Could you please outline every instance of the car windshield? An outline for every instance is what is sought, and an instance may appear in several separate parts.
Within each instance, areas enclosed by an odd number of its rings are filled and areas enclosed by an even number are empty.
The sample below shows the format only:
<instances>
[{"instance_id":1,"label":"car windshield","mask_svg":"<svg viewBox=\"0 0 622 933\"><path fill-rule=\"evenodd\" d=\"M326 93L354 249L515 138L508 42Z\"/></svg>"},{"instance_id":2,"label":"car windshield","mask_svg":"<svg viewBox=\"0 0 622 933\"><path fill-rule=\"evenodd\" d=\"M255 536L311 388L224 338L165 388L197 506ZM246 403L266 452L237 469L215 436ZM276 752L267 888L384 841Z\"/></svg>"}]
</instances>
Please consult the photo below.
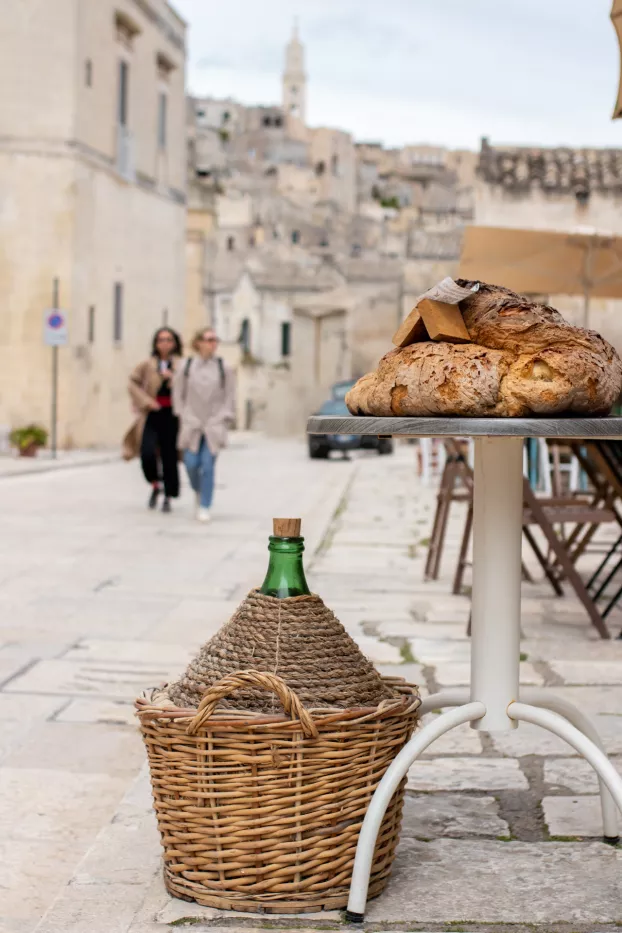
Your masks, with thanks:
<instances>
[{"instance_id":1,"label":"car windshield","mask_svg":"<svg viewBox=\"0 0 622 933\"><path fill-rule=\"evenodd\" d=\"M332 388L331 393L334 400L343 400L348 391L354 386L355 382L354 380L335 384Z\"/></svg>"},{"instance_id":2,"label":"car windshield","mask_svg":"<svg viewBox=\"0 0 622 933\"><path fill-rule=\"evenodd\" d=\"M319 411L319 415L339 416L350 414L345 404L342 400L336 400L329 400L323 403Z\"/></svg>"}]
</instances>

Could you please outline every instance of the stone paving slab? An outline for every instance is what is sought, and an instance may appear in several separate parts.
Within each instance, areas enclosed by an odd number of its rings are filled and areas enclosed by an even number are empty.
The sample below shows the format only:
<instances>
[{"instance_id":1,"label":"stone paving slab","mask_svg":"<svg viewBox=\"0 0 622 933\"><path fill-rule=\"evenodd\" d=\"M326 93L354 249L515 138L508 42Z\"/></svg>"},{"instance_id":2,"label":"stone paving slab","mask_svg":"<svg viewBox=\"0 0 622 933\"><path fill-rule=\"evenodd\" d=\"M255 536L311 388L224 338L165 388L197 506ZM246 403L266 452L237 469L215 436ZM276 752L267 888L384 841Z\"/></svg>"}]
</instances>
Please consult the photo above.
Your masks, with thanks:
<instances>
[{"instance_id":1,"label":"stone paving slab","mask_svg":"<svg viewBox=\"0 0 622 933\"><path fill-rule=\"evenodd\" d=\"M616 640L605 641L599 638L595 632L591 641L589 637L590 633L586 633L586 637L578 639L542 638L536 637L522 640L521 645L522 650L528 654L531 660L542 660L549 661L552 666L561 661L603 661L610 662L615 661L622 662L622 641Z\"/></svg>"},{"instance_id":2,"label":"stone paving slab","mask_svg":"<svg viewBox=\"0 0 622 933\"><path fill-rule=\"evenodd\" d=\"M55 717L56 722L77 723L98 723L118 725L124 725L135 729L137 724L134 703L129 701L78 699L69 701Z\"/></svg>"},{"instance_id":3,"label":"stone paving slab","mask_svg":"<svg viewBox=\"0 0 622 933\"><path fill-rule=\"evenodd\" d=\"M214 626L216 630L230 617L237 607L237 603L233 600L223 601L213 600L207 601L204 597L200 599L183 598L162 618L162 624L170 624L170 636L177 635L176 628L181 624L191 623L195 625L195 631L203 631L203 626ZM176 637L177 644L184 643ZM206 629L206 638L211 633Z\"/></svg>"},{"instance_id":4,"label":"stone paving slab","mask_svg":"<svg viewBox=\"0 0 622 933\"><path fill-rule=\"evenodd\" d=\"M622 651L619 651L619 660L550 660L550 668L568 685L600 685L607 684L621 686L622 682Z\"/></svg>"},{"instance_id":5,"label":"stone paving slab","mask_svg":"<svg viewBox=\"0 0 622 933\"><path fill-rule=\"evenodd\" d=\"M472 837L487 836L494 838L501 836L509 836L509 828L507 822L500 817L498 801L494 797L486 796L471 796L460 794L416 794L408 792L405 799L401 839L411 838L428 839L437 837L460 836Z\"/></svg>"},{"instance_id":6,"label":"stone paving slab","mask_svg":"<svg viewBox=\"0 0 622 933\"><path fill-rule=\"evenodd\" d=\"M540 636L556 643L572 639L584 639L588 640L591 636L592 629L588 627L588 623L585 617L578 612L575 624L566 624L553 620L550 615L544 615L542 621L532 623L523 622L521 626L521 635L525 640ZM617 634L613 628L611 634L613 639Z\"/></svg>"},{"instance_id":7,"label":"stone paving slab","mask_svg":"<svg viewBox=\"0 0 622 933\"><path fill-rule=\"evenodd\" d=\"M413 634L413 630L416 624L411 618L407 619L399 619L389 620L380 618L373 620L364 620L373 625L379 638L410 638Z\"/></svg>"},{"instance_id":8,"label":"stone paving slab","mask_svg":"<svg viewBox=\"0 0 622 933\"><path fill-rule=\"evenodd\" d=\"M27 663L27 657L23 655L20 657L4 657L0 656L0 688L15 678L22 670Z\"/></svg>"},{"instance_id":9,"label":"stone paving slab","mask_svg":"<svg viewBox=\"0 0 622 933\"><path fill-rule=\"evenodd\" d=\"M622 716L622 685L618 686L556 686L552 689L555 694L569 701L590 715L599 714L608 714Z\"/></svg>"},{"instance_id":10,"label":"stone paving slab","mask_svg":"<svg viewBox=\"0 0 622 933\"><path fill-rule=\"evenodd\" d=\"M497 751L510 757L520 757L528 755L566 757L577 756L577 752L568 744L548 731L528 723L520 723L517 729L502 733L495 733L490 736L492 744ZM622 755L622 717L609 715L593 715L592 717L608 754ZM551 688L552 693L558 692L558 688Z\"/></svg>"},{"instance_id":11,"label":"stone paving slab","mask_svg":"<svg viewBox=\"0 0 622 933\"><path fill-rule=\"evenodd\" d=\"M414 620L411 634L413 640L423 639L424 640L462 642L466 640L466 624L453 622L440 623L424 622ZM417 656L413 645L413 653Z\"/></svg>"},{"instance_id":12,"label":"stone paving slab","mask_svg":"<svg viewBox=\"0 0 622 933\"><path fill-rule=\"evenodd\" d=\"M430 843L409 839L403 842L397 857L390 887L377 899L369 903L366 917L369 923L435 923L444 924L493 923L551 925L557 923L620 923L622 919L621 883L622 853L602 843L538 843L440 839Z\"/></svg>"},{"instance_id":13,"label":"stone paving slab","mask_svg":"<svg viewBox=\"0 0 622 933\"><path fill-rule=\"evenodd\" d=\"M335 533L332 539L334 546L340 549L360 548L368 547L373 549L376 554L378 549L383 547L390 550L407 550L413 543L413 533L407 529L400 529L394 532L390 529L378 528L370 531L364 523L358 527L350 526ZM427 520L423 527L427 529Z\"/></svg>"},{"instance_id":14,"label":"stone paving slab","mask_svg":"<svg viewBox=\"0 0 622 933\"><path fill-rule=\"evenodd\" d=\"M452 623L458 625L464 625L463 635L465 635L470 608L469 598L462 596L447 596L447 582L440 581L419 581L419 597L410 602L411 611L416 618L432 623ZM438 587L439 593L435 593Z\"/></svg>"},{"instance_id":15,"label":"stone paving slab","mask_svg":"<svg viewBox=\"0 0 622 933\"><path fill-rule=\"evenodd\" d=\"M366 609L375 599L380 608L386 607L387 611L391 612L392 603L404 606L404 602L398 597L411 595L414 587L418 581L402 573L392 575L380 572L363 574L358 571L354 573L333 567L322 569L316 566L311 577L318 581L317 589L321 586L322 594L326 594L326 602L332 602L331 595L340 597L351 606L352 601L362 609ZM361 594L365 594L365 599L361 599Z\"/></svg>"},{"instance_id":16,"label":"stone paving slab","mask_svg":"<svg viewBox=\"0 0 622 933\"><path fill-rule=\"evenodd\" d=\"M194 646L184 646L174 643L169 643L127 640L123 641L95 639L84 639L62 654L62 660L93 664L93 662L112 662L120 665L125 663L129 666L137 664L142 666L152 664L157 667L162 666L167 669L172 665L185 665L192 659Z\"/></svg>"},{"instance_id":17,"label":"stone paving slab","mask_svg":"<svg viewBox=\"0 0 622 933\"><path fill-rule=\"evenodd\" d=\"M30 724L34 721L50 719L64 706L66 701L62 698L53 696L27 696L0 692L0 725L12 721L26 725Z\"/></svg>"},{"instance_id":18,"label":"stone paving slab","mask_svg":"<svg viewBox=\"0 0 622 933\"><path fill-rule=\"evenodd\" d=\"M410 790L421 791L477 790L486 791L511 789L523 790L528 788L527 779L521 771L517 761L511 759L471 758L460 757L448 758L435 757L431 759L420 759L413 764L408 773L407 785Z\"/></svg>"},{"instance_id":19,"label":"stone paving slab","mask_svg":"<svg viewBox=\"0 0 622 933\"><path fill-rule=\"evenodd\" d=\"M550 787L567 791L578 794L589 794L598 791L598 783L596 775L589 763L580 757L573 759L551 759L545 762L544 771L544 780ZM610 760L622 775L622 760L611 756Z\"/></svg>"},{"instance_id":20,"label":"stone paving slab","mask_svg":"<svg viewBox=\"0 0 622 933\"><path fill-rule=\"evenodd\" d=\"M3 759L3 767L30 769L44 766L49 771L75 772L80 774L107 773L113 776L124 776L127 782L137 771L144 760L144 753L138 731L108 723L93 724L80 722L36 722L26 734L24 741Z\"/></svg>"},{"instance_id":21,"label":"stone paving slab","mask_svg":"<svg viewBox=\"0 0 622 933\"><path fill-rule=\"evenodd\" d=\"M551 837L571 838L578 837L585 838L602 836L602 820L600 795L585 795L583 796L558 796L544 797L542 803L545 821Z\"/></svg>"},{"instance_id":22,"label":"stone paving slab","mask_svg":"<svg viewBox=\"0 0 622 933\"><path fill-rule=\"evenodd\" d=\"M65 639L35 638L27 637L19 640L7 641L0 649L0 658L15 658L26 664L35 658L38 660L58 658L74 646L75 642Z\"/></svg>"},{"instance_id":23,"label":"stone paving slab","mask_svg":"<svg viewBox=\"0 0 622 933\"><path fill-rule=\"evenodd\" d=\"M27 742L33 727L32 722L27 720L23 721L17 720L8 720L2 724L0 732L0 764L3 765L6 759L22 747Z\"/></svg>"},{"instance_id":24,"label":"stone paving slab","mask_svg":"<svg viewBox=\"0 0 622 933\"><path fill-rule=\"evenodd\" d=\"M31 929L62 885L69 883L83 849L93 842L102 823L112 817L126 784L126 775L114 778L105 773L77 774L70 771L3 767L0 771L0 861L2 865L2 896L0 900L0 921L9 930L16 928Z\"/></svg>"},{"instance_id":25,"label":"stone paving slab","mask_svg":"<svg viewBox=\"0 0 622 933\"><path fill-rule=\"evenodd\" d=\"M406 682L420 687L425 684L425 680L422 666L415 663L401 663L398 665L391 663L376 663L375 668L384 676L394 677L394 676L403 678ZM358 640L358 636L355 640Z\"/></svg>"},{"instance_id":26,"label":"stone paving slab","mask_svg":"<svg viewBox=\"0 0 622 933\"><path fill-rule=\"evenodd\" d=\"M21 675L14 678L7 686L7 692L61 695L69 697L76 696L98 696L113 699L134 699L147 686L155 686L168 681L182 670L184 665L174 660L169 663L109 661L48 660L37 663Z\"/></svg>"},{"instance_id":27,"label":"stone paving slab","mask_svg":"<svg viewBox=\"0 0 622 933\"><path fill-rule=\"evenodd\" d=\"M470 724L463 724L440 737L423 754L422 758L453 756L475 756L482 753L482 741L480 732L471 728ZM431 713L423 717L422 723L424 724L432 720L437 714Z\"/></svg>"},{"instance_id":28,"label":"stone paving slab","mask_svg":"<svg viewBox=\"0 0 622 933\"><path fill-rule=\"evenodd\" d=\"M354 562L359 571L367 569L376 570L380 561L385 572L409 570L413 568L413 558L408 556L410 544L394 545L389 545L378 543L374 544L370 542L365 546L353 544L341 544L336 535L332 541L329 555L319 558L315 564L317 570L321 572L321 567L325 564L330 567L331 572L335 572L335 568L350 569Z\"/></svg>"},{"instance_id":29,"label":"stone paving slab","mask_svg":"<svg viewBox=\"0 0 622 933\"><path fill-rule=\"evenodd\" d=\"M466 662L440 662L435 665L435 678L440 687L466 686L470 685L470 664ZM535 671L533 665L528 662L522 662L520 666L520 683L526 685L533 685L540 686L543 682L543 677Z\"/></svg>"},{"instance_id":30,"label":"stone paving slab","mask_svg":"<svg viewBox=\"0 0 622 933\"><path fill-rule=\"evenodd\" d=\"M464 608L457 607L453 610L433 608L427 611L425 618L430 623L454 623L462 628L461 634L466 635L466 630L468 622L469 610L468 604ZM416 606L414 606L413 612L417 613Z\"/></svg>"},{"instance_id":31,"label":"stone paving slab","mask_svg":"<svg viewBox=\"0 0 622 933\"><path fill-rule=\"evenodd\" d=\"M410 647L413 654L422 664L438 666L442 663L457 663L468 664L470 657L470 643L462 631L451 631L452 638L444 637L435 638L415 637L410 639Z\"/></svg>"},{"instance_id":32,"label":"stone paving slab","mask_svg":"<svg viewBox=\"0 0 622 933\"><path fill-rule=\"evenodd\" d=\"M389 595L382 592L375 594L367 594L358 600L355 596L345 603L343 590L335 591L332 595L326 591L311 573L310 578L314 583L309 585L315 591L322 590L324 600L344 624L348 623L355 624L358 628L362 624L376 627L385 619L392 619L399 623L410 624L412 620L408 612L404 610L402 601L391 599Z\"/></svg>"},{"instance_id":33,"label":"stone paving slab","mask_svg":"<svg viewBox=\"0 0 622 933\"><path fill-rule=\"evenodd\" d=\"M356 640L363 654L373 662L385 664L400 665L403 659L398 648L386 642L380 641L376 638L370 637L363 635L357 635Z\"/></svg>"}]
</instances>

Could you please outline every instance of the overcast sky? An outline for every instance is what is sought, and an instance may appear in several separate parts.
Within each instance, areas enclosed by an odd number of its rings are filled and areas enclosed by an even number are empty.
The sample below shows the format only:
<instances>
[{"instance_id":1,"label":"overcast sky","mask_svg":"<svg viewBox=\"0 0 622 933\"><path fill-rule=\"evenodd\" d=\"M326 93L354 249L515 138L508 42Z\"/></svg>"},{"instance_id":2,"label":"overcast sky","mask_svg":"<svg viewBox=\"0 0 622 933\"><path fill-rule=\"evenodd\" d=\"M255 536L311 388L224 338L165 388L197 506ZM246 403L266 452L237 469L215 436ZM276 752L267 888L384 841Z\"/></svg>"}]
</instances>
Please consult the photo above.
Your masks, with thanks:
<instances>
[{"instance_id":1,"label":"overcast sky","mask_svg":"<svg viewBox=\"0 0 622 933\"><path fill-rule=\"evenodd\" d=\"M231 96L246 104L280 102L284 50L295 14L299 16L301 38L306 48L309 124L346 128L359 140L378 140L389 146L421 141L477 149L482 135L496 143L622 147L622 121L610 121L618 80L618 46L609 16L611 0L217 0L171 0L189 26L188 82L191 93L220 97Z\"/></svg>"}]
</instances>

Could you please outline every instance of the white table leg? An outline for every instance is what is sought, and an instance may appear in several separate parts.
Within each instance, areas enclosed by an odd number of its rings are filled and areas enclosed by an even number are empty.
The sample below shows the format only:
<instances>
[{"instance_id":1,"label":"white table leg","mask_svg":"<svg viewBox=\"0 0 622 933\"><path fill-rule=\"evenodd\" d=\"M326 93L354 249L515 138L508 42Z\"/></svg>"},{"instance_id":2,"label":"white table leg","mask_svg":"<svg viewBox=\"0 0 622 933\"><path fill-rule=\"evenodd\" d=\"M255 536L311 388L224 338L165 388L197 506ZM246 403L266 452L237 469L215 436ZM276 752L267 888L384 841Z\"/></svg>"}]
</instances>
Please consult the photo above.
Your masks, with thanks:
<instances>
[{"instance_id":1,"label":"white table leg","mask_svg":"<svg viewBox=\"0 0 622 933\"><path fill-rule=\"evenodd\" d=\"M592 719L570 702L558 696L552 691L535 687L526 687L520 686L520 700L538 707L550 710L560 715L589 739L605 754L605 750L597 728ZM619 841L618 816L618 807L602 778L599 777L604 842L614 845ZM422 716L434 710L459 706L468 700L468 688L455 688L425 697L419 710Z\"/></svg>"},{"instance_id":2,"label":"white table leg","mask_svg":"<svg viewBox=\"0 0 622 933\"><path fill-rule=\"evenodd\" d=\"M422 699L421 705L418 712L420 717L435 710L444 708L461 706L467 703L469 699L469 691L467 687L447 690L434 694L432 694Z\"/></svg>"},{"instance_id":3,"label":"white table leg","mask_svg":"<svg viewBox=\"0 0 622 933\"><path fill-rule=\"evenodd\" d=\"M522 703L516 702L509 705L507 712L510 717L517 721L525 721L539 726L553 733L565 741L587 760L607 787L618 809L622 812L622 778L605 754L596 744L581 731L556 712Z\"/></svg>"},{"instance_id":4,"label":"white table leg","mask_svg":"<svg viewBox=\"0 0 622 933\"><path fill-rule=\"evenodd\" d=\"M558 714L570 723L591 741L605 755L605 749L596 725L590 717L573 704L551 691L534 687L520 687L520 698L531 705L550 710ZM618 819L618 808L603 779L599 775L599 779L604 841L610 844L617 844L619 840ZM442 708L437 704L437 708Z\"/></svg>"},{"instance_id":5,"label":"white table leg","mask_svg":"<svg viewBox=\"0 0 622 933\"><path fill-rule=\"evenodd\" d=\"M506 712L508 705L519 698L521 553L522 533L523 487L522 459L523 439L510 437L483 437L475 439L472 625L471 648L471 700L483 702L487 713L473 727L486 731L506 731L516 727L516 723L509 719Z\"/></svg>"},{"instance_id":6,"label":"white table leg","mask_svg":"<svg viewBox=\"0 0 622 933\"><path fill-rule=\"evenodd\" d=\"M482 717L486 711L483 704L474 702L439 716L419 730L401 750L388 768L374 793L365 817L359 837L354 864L346 918L353 922L363 922L373 856L378 833L388 805L398 786L412 764L429 745L443 734L462 724Z\"/></svg>"}]
</instances>

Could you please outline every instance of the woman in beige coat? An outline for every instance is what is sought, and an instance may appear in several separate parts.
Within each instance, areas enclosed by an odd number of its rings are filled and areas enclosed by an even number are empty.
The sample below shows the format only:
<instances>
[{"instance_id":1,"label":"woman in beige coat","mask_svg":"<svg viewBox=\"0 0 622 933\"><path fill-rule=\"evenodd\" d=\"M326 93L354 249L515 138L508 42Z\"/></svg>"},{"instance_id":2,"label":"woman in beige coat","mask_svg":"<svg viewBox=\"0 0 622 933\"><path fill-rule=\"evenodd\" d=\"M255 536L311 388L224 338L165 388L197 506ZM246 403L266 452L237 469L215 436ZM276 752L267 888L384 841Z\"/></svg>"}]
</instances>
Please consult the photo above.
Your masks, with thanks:
<instances>
[{"instance_id":1,"label":"woman in beige coat","mask_svg":"<svg viewBox=\"0 0 622 933\"><path fill-rule=\"evenodd\" d=\"M179 496L179 479L177 446L178 420L172 409L172 383L180 362L182 347L178 334L169 327L161 327L154 336L151 356L136 367L130 377L128 390L138 417L124 440L124 455L127 460L140 453L142 471L152 489L148 504L150 509L156 508L160 493L164 490L163 512L171 512L170 499Z\"/></svg>"},{"instance_id":2,"label":"woman in beige coat","mask_svg":"<svg viewBox=\"0 0 622 933\"><path fill-rule=\"evenodd\" d=\"M197 496L197 519L208 523L213 496L215 463L218 453L226 444L228 427L235 422L235 373L216 353L219 341L214 331L209 327L195 334L192 346L197 355L189 359L179 369L173 383L173 407L180 420L179 445L191 485Z\"/></svg>"}]
</instances>

